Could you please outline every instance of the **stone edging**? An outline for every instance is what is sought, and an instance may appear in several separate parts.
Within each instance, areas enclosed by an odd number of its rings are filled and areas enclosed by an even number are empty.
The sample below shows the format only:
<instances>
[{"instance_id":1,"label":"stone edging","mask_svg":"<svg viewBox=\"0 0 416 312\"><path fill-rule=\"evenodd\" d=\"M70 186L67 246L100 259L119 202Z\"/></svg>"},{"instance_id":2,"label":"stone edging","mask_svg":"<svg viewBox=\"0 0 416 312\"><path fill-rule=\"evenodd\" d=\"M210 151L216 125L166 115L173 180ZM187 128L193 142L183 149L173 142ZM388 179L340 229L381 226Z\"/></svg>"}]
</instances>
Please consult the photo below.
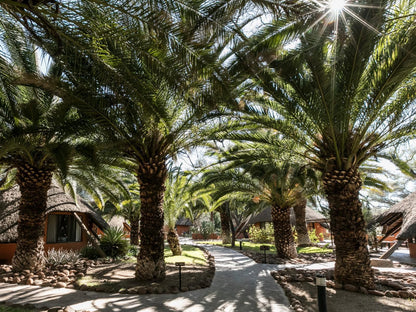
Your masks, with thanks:
<instances>
[{"instance_id":1,"label":"stone edging","mask_svg":"<svg viewBox=\"0 0 416 312\"><path fill-rule=\"evenodd\" d=\"M306 311L301 302L296 297L289 287L289 283L294 282L314 282L316 274L319 272L325 275L327 280L326 284L328 288L343 289L347 291L358 292L369 295L393 297L408 299L412 299L416 298L416 277L405 273L381 272L376 270L375 274L376 280L376 289L367 289L363 287L359 287L349 284L341 285L334 282L334 269L314 271L299 269L295 269L291 268L278 271L273 271L271 274L275 280L279 283L284 290L288 298L292 308L297 312L301 312Z\"/></svg>"}]
</instances>

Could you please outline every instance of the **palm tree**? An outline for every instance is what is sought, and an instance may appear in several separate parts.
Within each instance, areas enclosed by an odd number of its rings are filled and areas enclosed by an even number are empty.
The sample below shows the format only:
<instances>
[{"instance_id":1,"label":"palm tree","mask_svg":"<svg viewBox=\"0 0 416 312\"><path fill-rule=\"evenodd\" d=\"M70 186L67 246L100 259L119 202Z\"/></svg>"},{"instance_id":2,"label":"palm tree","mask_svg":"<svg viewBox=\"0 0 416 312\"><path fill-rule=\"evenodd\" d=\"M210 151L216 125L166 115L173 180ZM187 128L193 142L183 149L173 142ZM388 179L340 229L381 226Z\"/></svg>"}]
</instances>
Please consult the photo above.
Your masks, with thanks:
<instances>
[{"instance_id":1,"label":"palm tree","mask_svg":"<svg viewBox=\"0 0 416 312\"><path fill-rule=\"evenodd\" d=\"M366 244L365 222L362 214L359 193L362 184L359 169L364 162L413 132L415 125L415 114L414 97L416 86L414 77L416 65L416 28L414 22L414 1L368 1L355 5L347 6L342 12L342 18L332 14L322 16L325 12L318 8L319 13L309 14L306 19L295 20L289 27L282 27L283 21L275 22L256 36L252 51L263 56L262 63L267 59L267 69L256 72L256 80L264 91L263 99L253 105L247 102L247 111L256 112L258 121L264 125L274 123L282 134L299 142L307 150L303 154L322 174L323 187L329 204L331 224L336 246L335 278L336 282L374 288L374 277ZM289 46L282 45L288 37L297 39Z\"/></svg>"},{"instance_id":2,"label":"palm tree","mask_svg":"<svg viewBox=\"0 0 416 312\"><path fill-rule=\"evenodd\" d=\"M179 241L179 238L175 228L175 225L178 218L184 211L188 203L191 199L191 195L189 191L189 185L188 187L189 178L180 171L180 168L175 168L170 170L166 186L164 205L165 219L165 223L168 227L167 240L173 255L181 255L182 251Z\"/></svg>"},{"instance_id":3,"label":"palm tree","mask_svg":"<svg viewBox=\"0 0 416 312\"><path fill-rule=\"evenodd\" d=\"M43 245L44 241L44 228L47 194L51 184L53 172L59 172L65 176L68 171L68 165L74 157L77 151L83 152L82 145L86 146L81 139L74 139L82 134L81 128L88 127L71 106L47 92L36 88L18 86L14 84L14 80L24 73L41 75L39 61L36 54L36 49L25 36L23 30L9 22L5 21L1 26L0 33L5 53L0 54L0 67L1 77L0 98L1 124L0 139L0 164L6 172L15 171L16 181L20 188L21 196L19 207L18 236L16 251L12 261L14 271L19 271L27 269L33 271L41 270L44 265ZM51 65L48 75L59 80L61 71L58 66Z\"/></svg>"},{"instance_id":4,"label":"palm tree","mask_svg":"<svg viewBox=\"0 0 416 312\"><path fill-rule=\"evenodd\" d=\"M278 256L282 258L288 259L297 257L294 239L290 223L290 208L299 201L299 196L302 192L302 186L307 176L310 175L310 170L296 163L277 159L278 154L274 154L272 150L260 144L248 143L237 144L224 154L226 160L232 162L229 166L230 170L222 170L223 173L207 174L207 181L213 183L229 183L228 189L236 188L243 193L250 194L251 200L255 197L260 201L267 202L272 208L272 220L274 228L275 243Z\"/></svg>"},{"instance_id":5,"label":"palm tree","mask_svg":"<svg viewBox=\"0 0 416 312\"><path fill-rule=\"evenodd\" d=\"M212 70L208 66L211 62L208 49L213 40L206 45L191 41L178 30L188 30L179 15L164 16L163 27L157 19L151 25L144 25L127 15L114 14L110 9L98 9L88 6L84 8L89 23L81 31L88 31L86 40L80 35L81 45L92 38L93 43L88 50L78 53L76 57L68 57L64 61L73 90L80 96L73 100L82 113L89 116L102 135L107 145L105 153L113 153L114 157L128 160L135 165L134 173L140 186L141 213L140 222L140 251L137 258L136 277L140 279L163 279L165 275L163 224L164 220L163 205L166 179L168 175L168 162L180 152L188 149L205 139L199 133L207 114L215 106L212 95L216 82L207 85L206 78ZM166 36L167 27L173 28ZM110 26L109 20L114 21Z\"/></svg>"}]
</instances>

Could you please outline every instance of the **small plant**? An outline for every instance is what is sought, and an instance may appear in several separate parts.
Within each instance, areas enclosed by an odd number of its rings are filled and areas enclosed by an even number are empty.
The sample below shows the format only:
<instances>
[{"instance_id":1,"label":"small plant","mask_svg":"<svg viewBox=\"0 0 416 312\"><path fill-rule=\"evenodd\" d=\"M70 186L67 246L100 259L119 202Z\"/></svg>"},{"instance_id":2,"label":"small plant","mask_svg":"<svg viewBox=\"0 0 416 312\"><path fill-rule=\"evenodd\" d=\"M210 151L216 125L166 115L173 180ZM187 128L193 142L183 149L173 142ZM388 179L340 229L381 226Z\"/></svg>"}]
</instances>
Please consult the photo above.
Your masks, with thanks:
<instances>
[{"instance_id":1,"label":"small plant","mask_svg":"<svg viewBox=\"0 0 416 312\"><path fill-rule=\"evenodd\" d=\"M316 234L316 230L315 229L308 231L309 238L311 242L311 243L315 244L320 242L320 238L324 237L322 233L318 234L320 235Z\"/></svg>"},{"instance_id":2,"label":"small plant","mask_svg":"<svg viewBox=\"0 0 416 312\"><path fill-rule=\"evenodd\" d=\"M254 242L255 243L273 243L274 241L274 233L273 228L270 224L266 224L265 228L263 229L256 226L251 226L249 230L249 234L250 240Z\"/></svg>"},{"instance_id":3,"label":"small plant","mask_svg":"<svg viewBox=\"0 0 416 312\"><path fill-rule=\"evenodd\" d=\"M46 260L48 264L53 266L70 263L75 263L78 259L79 261L79 253L72 250L56 249L53 248L48 251L47 255Z\"/></svg>"},{"instance_id":4,"label":"small plant","mask_svg":"<svg viewBox=\"0 0 416 312\"><path fill-rule=\"evenodd\" d=\"M126 256L128 249L128 243L125 238L123 230L120 228L111 227L104 231L104 234L101 239L100 246L106 255L113 258L117 258Z\"/></svg>"},{"instance_id":5,"label":"small plant","mask_svg":"<svg viewBox=\"0 0 416 312\"><path fill-rule=\"evenodd\" d=\"M130 245L129 244L128 249L127 255L133 257L137 257L138 253L138 247L134 245Z\"/></svg>"},{"instance_id":6,"label":"small plant","mask_svg":"<svg viewBox=\"0 0 416 312\"><path fill-rule=\"evenodd\" d=\"M96 248L90 245L88 245L81 249L80 253L81 257L86 258L92 260L94 260L100 257L100 256Z\"/></svg>"}]
</instances>

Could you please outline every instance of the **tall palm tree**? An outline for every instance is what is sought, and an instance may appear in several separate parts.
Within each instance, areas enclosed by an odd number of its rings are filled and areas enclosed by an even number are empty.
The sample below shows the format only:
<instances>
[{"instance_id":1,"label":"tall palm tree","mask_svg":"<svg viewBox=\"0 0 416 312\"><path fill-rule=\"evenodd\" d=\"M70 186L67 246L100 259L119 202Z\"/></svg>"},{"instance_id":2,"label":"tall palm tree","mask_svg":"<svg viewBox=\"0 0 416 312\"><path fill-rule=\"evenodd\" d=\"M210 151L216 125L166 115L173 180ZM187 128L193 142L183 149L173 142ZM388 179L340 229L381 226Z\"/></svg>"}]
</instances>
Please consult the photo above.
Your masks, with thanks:
<instances>
[{"instance_id":1,"label":"tall palm tree","mask_svg":"<svg viewBox=\"0 0 416 312\"><path fill-rule=\"evenodd\" d=\"M191 195L189 191L189 178L181 172L180 168L174 168L169 171L168 179L166 185L165 198L164 202L165 222L168 228L167 237L168 242L173 255L181 255L182 251L180 244L178 235L175 228L175 225L178 218L184 211L188 203L191 199Z\"/></svg>"},{"instance_id":2,"label":"tall palm tree","mask_svg":"<svg viewBox=\"0 0 416 312\"><path fill-rule=\"evenodd\" d=\"M264 92L263 99L252 105L247 101L249 114L255 111L265 123L279 125L278 129L286 136L296 140L307 150L303 154L322 174L322 181L330 209L331 229L334 235L336 248L335 280L343 284L351 284L374 288L374 277L366 244L365 222L362 214L359 193L362 183L358 169L365 161L413 132L415 128L415 109L416 29L414 21L415 1L375 1L367 0L356 6L346 0L346 7L337 13L331 13L327 7L316 8L306 19L297 19L286 28L283 21L275 22L256 36L255 43L247 55L262 55L261 61L269 63L266 69L257 71L255 78ZM290 45L283 45L297 37Z\"/></svg>"},{"instance_id":3,"label":"tall palm tree","mask_svg":"<svg viewBox=\"0 0 416 312\"><path fill-rule=\"evenodd\" d=\"M81 129L87 125L70 105L47 92L39 89L15 85L15 80L24 73L40 75L40 64L36 52L36 48L25 35L22 29L12 23L5 21L0 25L0 34L5 52L0 55L0 109L1 113L0 150L0 164L7 172L15 171L16 181L20 188L21 197L19 207L18 236L16 251L12 261L14 271L20 271L26 269L33 271L41 270L44 265L43 245L44 241L44 228L47 194L51 184L53 173L59 171L65 176L68 171L68 165L77 153L83 151L81 138L75 139L82 134ZM48 76L59 79L61 72L57 66L52 65L49 70Z\"/></svg>"},{"instance_id":4,"label":"tall palm tree","mask_svg":"<svg viewBox=\"0 0 416 312\"><path fill-rule=\"evenodd\" d=\"M76 57L61 56L68 71L67 77L78 96L74 101L77 106L99 129L107 145L105 152L127 160L134 164L134 173L140 186L141 215L140 220L140 251L137 258L136 277L140 279L163 279L165 275L163 222L164 222L163 204L166 180L168 173L168 162L182 152L201 142L204 138L199 133L200 127L204 128L207 114L217 105L212 96L218 82L207 83L207 77L212 71L208 65L212 63L208 48L213 44L212 40L203 45L189 34L181 32L188 29L181 11L169 12L145 26L127 14L121 15L110 10L86 6L82 14L88 17L80 35L81 45L89 46L87 50L78 53ZM172 28L169 34L165 33L168 27Z\"/></svg>"}]
</instances>

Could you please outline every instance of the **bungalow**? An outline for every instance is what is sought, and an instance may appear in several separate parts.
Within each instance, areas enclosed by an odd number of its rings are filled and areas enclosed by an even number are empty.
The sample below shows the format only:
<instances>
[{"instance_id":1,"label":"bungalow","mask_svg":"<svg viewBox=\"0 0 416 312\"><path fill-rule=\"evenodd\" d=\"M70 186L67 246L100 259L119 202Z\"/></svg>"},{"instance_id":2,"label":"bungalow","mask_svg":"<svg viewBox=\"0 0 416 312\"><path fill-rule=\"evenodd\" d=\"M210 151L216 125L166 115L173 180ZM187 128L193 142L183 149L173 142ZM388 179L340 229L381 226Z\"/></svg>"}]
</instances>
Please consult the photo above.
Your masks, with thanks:
<instances>
[{"instance_id":1,"label":"bungalow","mask_svg":"<svg viewBox=\"0 0 416 312\"><path fill-rule=\"evenodd\" d=\"M314 230L317 235L321 240L330 238L329 225L328 220L325 216L318 212L307 206L305 213L305 218L307 226L308 231ZM271 207L267 207L262 211L256 215L255 215L249 220L248 225L249 226L254 224L255 225L263 228L266 223L272 223L271 212ZM291 222L294 226L295 222L295 215L293 209L291 209Z\"/></svg>"},{"instance_id":2,"label":"bungalow","mask_svg":"<svg viewBox=\"0 0 416 312\"><path fill-rule=\"evenodd\" d=\"M77 203L58 186L53 184L48 192L47 209L45 227L45 251L52 249L56 249L79 250L88 244L88 235L96 235L98 229L103 230L109 226L102 217L85 202L81 200ZM0 263L10 263L16 249L18 212L20 196L19 188L17 185L7 190L0 191ZM82 221L82 225L77 221L78 217Z\"/></svg>"},{"instance_id":3,"label":"bungalow","mask_svg":"<svg viewBox=\"0 0 416 312\"><path fill-rule=\"evenodd\" d=\"M388 258L403 242L407 241L411 258L416 258L416 191L406 197L400 202L394 205L389 209L374 219L371 224L382 226L382 231L383 237L378 241L381 242L389 240L395 244L381 257Z\"/></svg>"}]
</instances>

